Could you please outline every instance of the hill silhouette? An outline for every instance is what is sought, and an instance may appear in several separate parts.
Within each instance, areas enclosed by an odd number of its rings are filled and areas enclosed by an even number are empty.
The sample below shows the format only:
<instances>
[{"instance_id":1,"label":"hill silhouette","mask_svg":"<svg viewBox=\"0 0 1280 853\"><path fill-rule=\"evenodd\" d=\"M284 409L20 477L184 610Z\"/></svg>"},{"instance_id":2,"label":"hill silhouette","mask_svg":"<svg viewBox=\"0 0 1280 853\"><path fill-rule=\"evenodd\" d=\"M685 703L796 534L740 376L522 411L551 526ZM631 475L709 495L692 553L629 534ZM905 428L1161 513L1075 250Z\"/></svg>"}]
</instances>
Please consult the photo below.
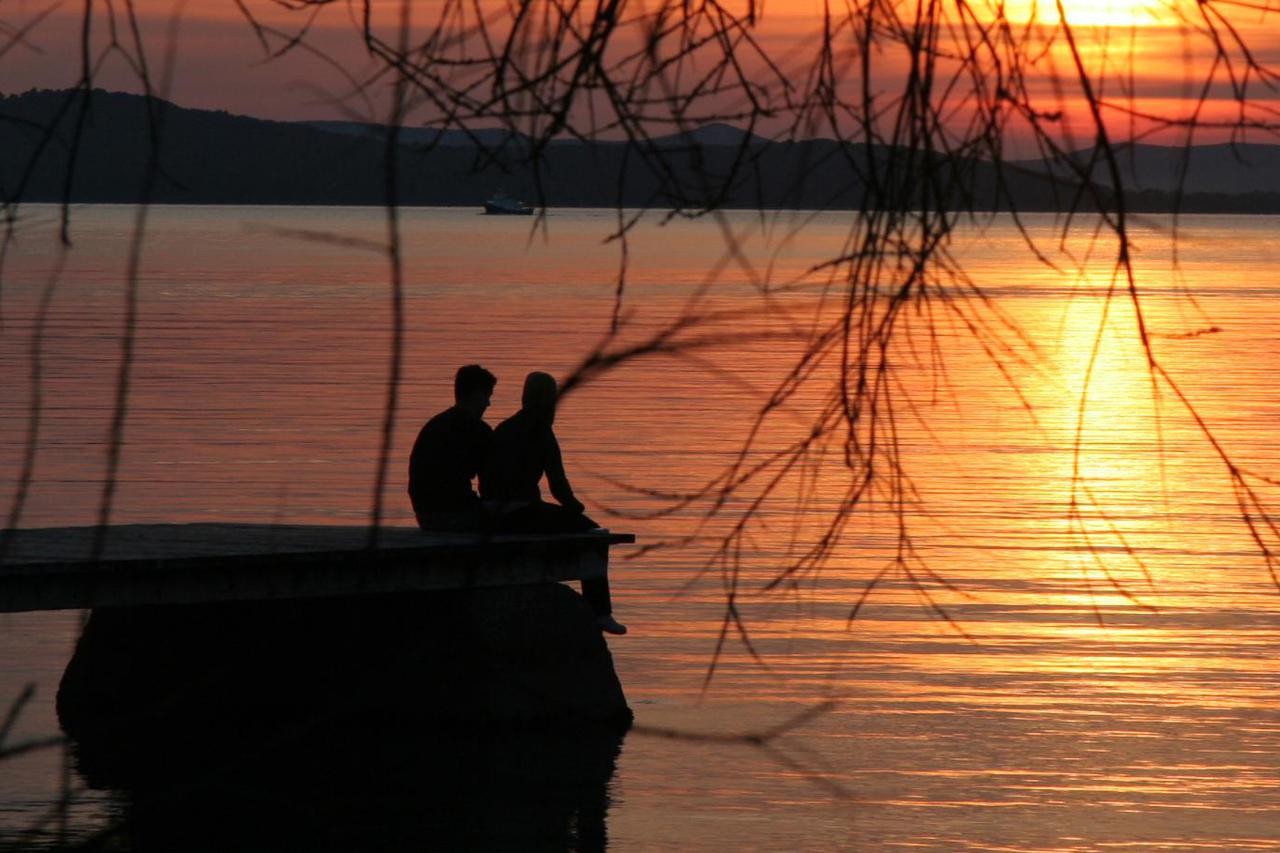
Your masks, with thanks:
<instances>
[{"instance_id":1,"label":"hill silhouette","mask_svg":"<svg viewBox=\"0 0 1280 853\"><path fill-rule=\"evenodd\" d=\"M891 169L922 169L920 160L904 164L892 149L822 140L771 142L724 124L655 139L643 148L629 142L558 140L542 149L535 169L527 139L493 128L464 133L407 127L400 131L398 201L404 205L478 205L498 188L532 203L550 206L856 209L864 204L866 175L884 176ZM376 205L384 203L385 128L352 122L277 122L153 101L150 105L161 129L157 149L160 176L150 198L155 203L204 204ZM37 90L0 99L0 194L5 200L131 203L141 200L151 145L146 98L95 90L77 145L69 91ZM1181 150L1137 145L1121 154L1128 167L1129 208L1150 211L1168 210L1178 203L1187 211L1280 212L1280 146L1249 146L1242 161L1239 150L1220 145L1193 149L1184 185L1190 192L1179 200L1174 192ZM1067 165L1030 161L1012 164L1000 175L987 161L935 155L931 162L937 178L931 202L959 209L989 209L1058 210L1080 203ZM1088 152L1078 152L1076 162L1087 163Z\"/></svg>"},{"instance_id":2,"label":"hill silhouette","mask_svg":"<svg viewBox=\"0 0 1280 853\"><path fill-rule=\"evenodd\" d=\"M1127 191L1227 195L1280 192L1280 145L1238 143L1184 147L1141 144L1119 144L1115 148L1121 180ZM1064 178L1088 170L1093 152L1087 149L1069 154L1068 162L1051 164L1047 171ZM1110 186L1111 177L1105 162L1094 162L1091 173L1092 180ZM1032 169L1047 169L1042 161L1028 161L1019 165Z\"/></svg>"},{"instance_id":3,"label":"hill silhouette","mask_svg":"<svg viewBox=\"0 0 1280 853\"><path fill-rule=\"evenodd\" d=\"M401 127L398 133L399 141L408 146L419 145L453 147L469 147L478 145L493 149L509 145L526 151L530 145L528 138L499 127L443 130L425 127ZM765 139L725 123L715 122L682 134L671 134L654 138L653 145L660 148L676 148L693 144L708 146L741 144L745 138L750 146L767 143ZM384 140L387 130L386 125L351 121L304 121L302 125L331 133ZM552 146L566 145L577 146L582 144L576 139L559 139L550 141ZM601 140L600 145L623 144L619 141Z\"/></svg>"}]
</instances>

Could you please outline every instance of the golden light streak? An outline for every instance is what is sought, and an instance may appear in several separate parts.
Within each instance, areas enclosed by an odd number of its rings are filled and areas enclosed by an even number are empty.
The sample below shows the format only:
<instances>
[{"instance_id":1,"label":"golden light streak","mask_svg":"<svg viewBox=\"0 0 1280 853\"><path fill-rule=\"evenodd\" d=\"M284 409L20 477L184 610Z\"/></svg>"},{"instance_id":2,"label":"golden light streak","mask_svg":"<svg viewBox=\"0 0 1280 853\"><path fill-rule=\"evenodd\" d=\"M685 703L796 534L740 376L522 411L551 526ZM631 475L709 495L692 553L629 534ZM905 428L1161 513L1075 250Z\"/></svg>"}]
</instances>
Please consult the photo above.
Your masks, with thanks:
<instances>
[{"instance_id":1,"label":"golden light streak","mask_svg":"<svg viewBox=\"0 0 1280 853\"><path fill-rule=\"evenodd\" d=\"M1182 0L1065 0L1066 22L1075 27L1161 27L1176 26L1186 20L1186 15L1193 7ZM1013 0L1003 6L1004 15L1014 24L1036 23L1054 26L1062 21L1056 2L1050 0Z\"/></svg>"}]
</instances>

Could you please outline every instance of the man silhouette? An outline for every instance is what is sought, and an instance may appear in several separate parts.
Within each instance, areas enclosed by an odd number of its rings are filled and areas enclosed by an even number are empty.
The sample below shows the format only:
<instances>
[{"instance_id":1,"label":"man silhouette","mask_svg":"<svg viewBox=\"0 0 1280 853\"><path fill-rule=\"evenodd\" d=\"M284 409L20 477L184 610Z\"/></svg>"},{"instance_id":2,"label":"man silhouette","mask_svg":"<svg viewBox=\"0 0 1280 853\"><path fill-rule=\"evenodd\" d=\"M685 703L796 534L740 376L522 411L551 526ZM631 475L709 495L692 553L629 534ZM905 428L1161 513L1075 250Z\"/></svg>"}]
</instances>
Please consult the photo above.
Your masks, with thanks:
<instances>
[{"instance_id":1,"label":"man silhouette","mask_svg":"<svg viewBox=\"0 0 1280 853\"><path fill-rule=\"evenodd\" d=\"M476 363L459 367L455 375L454 388L455 405L431 418L420 430L410 455L408 491L420 529L437 531L479 531L483 525L480 498L472 488L472 481L486 464L492 448L493 432L482 416L490 404L497 377Z\"/></svg>"}]
</instances>

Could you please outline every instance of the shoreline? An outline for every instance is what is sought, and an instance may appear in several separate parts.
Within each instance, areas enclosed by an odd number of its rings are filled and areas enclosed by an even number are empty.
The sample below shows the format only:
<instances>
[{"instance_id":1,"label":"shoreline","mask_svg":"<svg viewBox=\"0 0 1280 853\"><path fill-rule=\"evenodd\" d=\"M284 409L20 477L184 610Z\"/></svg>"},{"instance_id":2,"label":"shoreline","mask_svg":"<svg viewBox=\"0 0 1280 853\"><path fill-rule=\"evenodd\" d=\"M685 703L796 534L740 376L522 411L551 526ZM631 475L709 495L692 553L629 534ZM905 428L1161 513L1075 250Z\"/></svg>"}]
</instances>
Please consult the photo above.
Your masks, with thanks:
<instances>
[{"instance_id":1,"label":"shoreline","mask_svg":"<svg viewBox=\"0 0 1280 853\"><path fill-rule=\"evenodd\" d=\"M236 208L285 209L315 209L386 210L385 205L371 203L260 201L182 201L162 200L144 203L150 208L232 209ZM1248 210L1220 209L1187 205L1178 208L1126 205L1125 212L1129 215L1255 217L1280 216L1280 194L1265 194L1270 198L1266 206ZM1097 216L1103 213L1095 209L1070 210L1030 207L1014 211L1004 208L957 209L952 212L958 216L1046 216L1063 217ZM722 212L740 214L779 213L830 215L860 212L858 207L765 207L722 205L700 213ZM540 208L535 206L531 220L535 221L541 216L555 215L556 211L616 214L620 210L627 213L648 212L659 214L669 212L669 208L652 207L648 208L604 206L589 204L556 204ZM524 217L491 217L484 213L482 203L397 204L396 209L403 211L473 211L476 216L492 219L513 219L518 222L529 221ZM73 200L67 203L72 208L136 208L145 202L139 200L123 201ZM62 200L33 199L12 203L15 211L26 207L62 208Z\"/></svg>"}]
</instances>

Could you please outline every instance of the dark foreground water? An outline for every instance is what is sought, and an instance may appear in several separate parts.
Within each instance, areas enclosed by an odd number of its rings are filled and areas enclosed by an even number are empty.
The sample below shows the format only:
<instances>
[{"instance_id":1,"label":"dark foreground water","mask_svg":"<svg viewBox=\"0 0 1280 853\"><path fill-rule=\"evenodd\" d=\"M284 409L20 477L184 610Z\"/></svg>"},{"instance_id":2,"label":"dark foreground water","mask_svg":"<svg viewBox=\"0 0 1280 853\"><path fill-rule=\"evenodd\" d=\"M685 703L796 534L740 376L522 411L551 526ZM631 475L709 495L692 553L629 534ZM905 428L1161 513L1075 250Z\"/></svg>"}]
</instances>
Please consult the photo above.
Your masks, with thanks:
<instances>
[{"instance_id":1,"label":"dark foreground water","mask_svg":"<svg viewBox=\"0 0 1280 853\"><path fill-rule=\"evenodd\" d=\"M614 561L616 603L632 634L609 642L639 725L622 743L530 741L444 748L413 728L345 732L367 766L294 755L273 771L311 781L283 802L258 775L232 780L219 792L146 803L153 840L209 848L229 829L260 849L307 845L314 827L338 825L355 848L609 846L617 849L1266 850L1280 847L1280 597L1242 517L1239 486L1171 388L1151 381L1128 301L1104 298L1112 280L1107 244L1080 239L1058 248L1052 219L1030 222L1066 272L1033 261L1006 220L961 236L955 250L991 305L941 290L933 311L909 311L901 350L894 352L897 443L921 504L909 514L916 577L892 569L853 623L847 617L866 582L892 563L900 540L893 515L858 513L823 569L764 592L846 493L834 462L803 483L787 481L743 546L738 605L763 662L730 637L708 688L702 688L723 623L725 574L699 571L740 506L701 529L709 540ZM362 523L368 515L389 362L387 259L375 250L302 238L300 231L382 240L382 211L368 209L177 208L153 210L140 278L137 346L115 516L118 521L234 520ZM703 329L757 333L683 359L654 355L603 377L567 398L556 423L573 481L594 514L648 543L697 531L699 505L654 519L614 517L662 508L659 494L693 491L734 458L762 397L794 361L799 339L826 315L812 264L841 251L847 227L840 216L769 218L739 213L725 221L642 225L630 244L624 340L639 340L688 307L707 315ZM564 375L609 331L619 264L612 211L552 212L544 235L519 222L450 209L404 211L406 354L387 504L392 523L409 523L401 463L421 420L447 404L453 367L478 360L500 375L491 421L516 409L521 376L534 368ZM122 273L132 212L122 207L77 210L74 250L62 256L51 237L52 210L32 207L2 271L0 443L4 509L15 490L30 426L33 335L43 287L57 276L38 353L42 410L25 526L91 522L99 500L119 348ZM1280 222L1269 218L1186 217L1176 270L1163 221L1139 234L1138 274L1151 344L1259 500L1247 516L1272 544L1264 513L1278 502L1280 395L1273 369L1280 332ZM6 743L56 735L52 698L76 635L78 614L0 615L0 700L37 685ZM44 749L7 760L0 775L0 827L6 838L48 842L57 824L39 826L63 788L60 751ZM73 773L69 833L93 833L126 807ZM767 453L810 424L822 395L800 396L759 448ZM725 256L724 229L739 235L742 257ZM992 330L975 341L973 317Z\"/></svg>"}]
</instances>

